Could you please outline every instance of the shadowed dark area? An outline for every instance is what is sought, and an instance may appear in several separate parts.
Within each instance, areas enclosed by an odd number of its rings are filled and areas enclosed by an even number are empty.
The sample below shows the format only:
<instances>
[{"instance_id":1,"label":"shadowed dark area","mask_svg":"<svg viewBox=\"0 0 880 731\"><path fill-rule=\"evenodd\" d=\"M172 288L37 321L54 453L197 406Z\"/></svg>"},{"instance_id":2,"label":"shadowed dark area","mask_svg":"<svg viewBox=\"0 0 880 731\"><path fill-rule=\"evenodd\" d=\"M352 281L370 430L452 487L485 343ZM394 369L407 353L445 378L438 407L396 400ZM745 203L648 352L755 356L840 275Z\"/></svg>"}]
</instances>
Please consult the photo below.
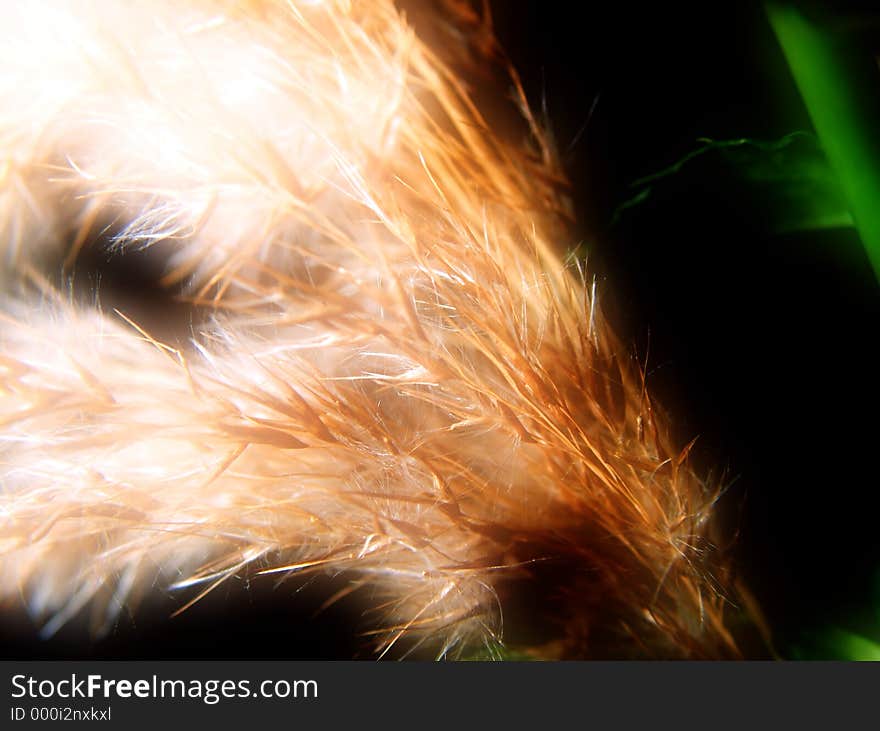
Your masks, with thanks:
<instances>
[{"instance_id":1,"label":"shadowed dark area","mask_svg":"<svg viewBox=\"0 0 880 731\"><path fill-rule=\"evenodd\" d=\"M186 298L183 285L163 286L162 281L167 272L167 261L177 242L157 242L149 247L129 247L123 252L114 241L114 234L125 222L115 221L94 229L94 233L87 239L70 266L65 268L62 262L57 264L55 282L62 291L70 291L75 302L82 307L96 307L109 314L116 311L162 342L184 347L210 313L207 308L194 306ZM76 232L71 231L69 241L75 240Z\"/></svg>"},{"instance_id":2,"label":"shadowed dark area","mask_svg":"<svg viewBox=\"0 0 880 731\"><path fill-rule=\"evenodd\" d=\"M139 660L162 659L293 659L300 660L373 658L371 639L362 635L368 625L355 603L344 600L322 609L328 598L345 586L344 581L324 574L316 574L308 579L294 577L280 582L277 576L256 577L248 582L233 577L180 615L171 616L195 594L184 591L153 594L132 613L121 615L107 636L90 639L85 616L66 626L49 640L37 640L38 624L21 615L14 624L6 618L0 629L0 644L5 659L68 659Z\"/></svg>"}]
</instances>

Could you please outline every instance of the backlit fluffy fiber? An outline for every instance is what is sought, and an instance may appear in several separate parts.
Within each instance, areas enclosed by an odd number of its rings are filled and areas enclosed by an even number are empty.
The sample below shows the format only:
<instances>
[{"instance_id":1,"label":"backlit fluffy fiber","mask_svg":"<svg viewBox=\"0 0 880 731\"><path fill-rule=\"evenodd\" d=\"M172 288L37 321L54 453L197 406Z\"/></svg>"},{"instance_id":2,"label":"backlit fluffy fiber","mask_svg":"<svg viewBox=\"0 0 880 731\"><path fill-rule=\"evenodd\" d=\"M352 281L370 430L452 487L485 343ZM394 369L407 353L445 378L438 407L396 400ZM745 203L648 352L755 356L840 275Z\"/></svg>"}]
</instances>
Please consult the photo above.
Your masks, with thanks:
<instances>
[{"instance_id":1,"label":"backlit fluffy fiber","mask_svg":"<svg viewBox=\"0 0 880 731\"><path fill-rule=\"evenodd\" d=\"M98 632L157 584L179 588L182 608L234 575L322 571L338 575L372 613L378 654L428 648L437 656L458 656L504 642L504 608L535 591L533 620L551 628L552 641L527 649L542 657L711 657L737 654L724 620L727 573L716 558L709 531L715 493L688 466L688 450L672 443L631 358L603 319L591 281L578 265L564 262L566 202L551 147L533 124L533 143L512 145L489 130L456 74L422 43L390 0L114 2L9 2L0 11L0 208L4 296L0 318L0 591L43 619L47 635L86 610ZM112 257L151 255L161 262L160 285L201 315L178 340L149 328L133 313L103 307L100 287L86 303L57 272L71 272L87 247L103 246Z\"/></svg>"}]
</instances>

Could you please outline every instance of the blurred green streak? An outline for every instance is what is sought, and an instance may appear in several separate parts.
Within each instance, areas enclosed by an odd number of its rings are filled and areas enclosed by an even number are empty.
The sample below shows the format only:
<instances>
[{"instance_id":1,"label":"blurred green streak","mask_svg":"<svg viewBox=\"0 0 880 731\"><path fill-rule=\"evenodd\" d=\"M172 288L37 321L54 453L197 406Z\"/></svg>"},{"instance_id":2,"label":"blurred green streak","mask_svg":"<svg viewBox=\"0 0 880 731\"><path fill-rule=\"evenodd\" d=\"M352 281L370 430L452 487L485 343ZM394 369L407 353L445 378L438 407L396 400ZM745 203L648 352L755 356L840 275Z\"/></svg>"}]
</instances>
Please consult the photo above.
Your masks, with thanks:
<instances>
[{"instance_id":1,"label":"blurred green streak","mask_svg":"<svg viewBox=\"0 0 880 731\"><path fill-rule=\"evenodd\" d=\"M700 146L661 170L633 181L629 187L635 192L615 210L610 225L615 226L632 210L646 202L661 184L671 187L679 194L688 195L694 185L712 189L750 217L757 218L768 231L777 234L835 228L852 228L854 224L837 176L830 166L817 138L811 132L795 131L778 140L766 141L750 138L726 140L699 139Z\"/></svg>"},{"instance_id":2,"label":"blurred green streak","mask_svg":"<svg viewBox=\"0 0 880 731\"><path fill-rule=\"evenodd\" d=\"M809 643L793 648L793 659L804 660L866 661L871 662L880 661L880 644L862 635L837 626L833 626L810 638Z\"/></svg>"},{"instance_id":3,"label":"blurred green streak","mask_svg":"<svg viewBox=\"0 0 880 731\"><path fill-rule=\"evenodd\" d=\"M859 234L875 273L880 282L880 161L878 153L876 135L859 102L859 90L854 88L843 49L833 36L812 24L795 8L787 5L771 3L766 6L767 15L781 46L825 152L840 181Z\"/></svg>"}]
</instances>

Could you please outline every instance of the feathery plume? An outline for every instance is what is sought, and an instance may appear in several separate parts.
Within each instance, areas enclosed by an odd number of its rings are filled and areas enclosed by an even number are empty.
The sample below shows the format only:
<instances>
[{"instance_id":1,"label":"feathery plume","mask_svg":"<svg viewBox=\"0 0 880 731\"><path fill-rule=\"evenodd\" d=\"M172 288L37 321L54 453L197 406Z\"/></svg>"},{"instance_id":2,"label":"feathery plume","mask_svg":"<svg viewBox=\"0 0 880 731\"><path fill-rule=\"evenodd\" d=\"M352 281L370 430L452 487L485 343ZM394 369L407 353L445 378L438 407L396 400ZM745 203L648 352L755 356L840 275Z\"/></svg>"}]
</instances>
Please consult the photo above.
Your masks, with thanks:
<instances>
[{"instance_id":1,"label":"feathery plume","mask_svg":"<svg viewBox=\"0 0 880 731\"><path fill-rule=\"evenodd\" d=\"M85 610L98 633L157 584L180 588L182 609L233 576L324 571L344 576L373 613L377 653L399 656L420 647L452 658L518 635L501 624L505 608L527 596L552 637L526 649L542 657L717 657L738 652L724 621L729 576L712 543L711 519L717 492L695 473L645 388L645 378L607 324L588 274L561 257L569 211L560 166L538 125L531 121L533 145L514 144L490 130L453 68L421 41L391 0L277 0L122 3L97 0L87 3L35 1L4 6L0 26L0 227L5 294L0 317L0 590L11 600L21 597L50 634ZM104 256L160 263L159 283L186 306L187 317L150 326L132 310L107 308L94 281L84 299L69 282L79 258L100 247ZM56 270L69 273L61 287L48 284Z\"/></svg>"}]
</instances>

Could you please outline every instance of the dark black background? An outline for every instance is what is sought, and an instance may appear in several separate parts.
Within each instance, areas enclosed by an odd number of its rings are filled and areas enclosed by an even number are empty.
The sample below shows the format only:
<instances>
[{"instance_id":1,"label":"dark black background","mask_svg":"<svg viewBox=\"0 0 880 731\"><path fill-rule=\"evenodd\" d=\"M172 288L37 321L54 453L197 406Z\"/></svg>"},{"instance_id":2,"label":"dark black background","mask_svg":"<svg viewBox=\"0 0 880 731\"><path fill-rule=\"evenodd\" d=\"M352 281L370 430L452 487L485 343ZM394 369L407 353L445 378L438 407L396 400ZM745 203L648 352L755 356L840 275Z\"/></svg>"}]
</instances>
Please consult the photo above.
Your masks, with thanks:
<instances>
[{"instance_id":1,"label":"dark black background","mask_svg":"<svg viewBox=\"0 0 880 731\"><path fill-rule=\"evenodd\" d=\"M631 181L664 168L698 146L697 138L775 140L795 130L811 130L809 119L761 6L749 3L657 4L648 9L636 3L583 4L581 18L569 17L551 2L496 3L496 27L536 104L543 98L561 149L579 133L598 94L594 112L568 160L583 230L620 330L647 361L651 388L673 412L682 441L699 434L698 458L706 469L720 470L731 482L724 507L731 526L739 525L738 564L774 630L774 644L786 657L814 643L814 633L831 623L877 636L880 488L874 463L877 441L876 341L880 319L880 292L854 231L842 230L775 236L757 205L746 205L738 183L697 162L678 185L656 187L653 196L614 227L609 225L613 209L631 195ZM848 29L854 54L869 65L877 14L838 3L836 7L809 7L806 12L829 27Z\"/></svg>"},{"instance_id":2,"label":"dark black background","mask_svg":"<svg viewBox=\"0 0 880 731\"><path fill-rule=\"evenodd\" d=\"M731 530L739 529L737 564L768 618L777 648L787 657L817 629L834 622L867 633L879 631L868 610L880 566L880 493L875 462L877 439L876 338L880 312L877 286L853 231L775 236L753 207L743 206L730 181L708 171L693 183L663 188L612 227L613 209L631 195L630 182L672 163L697 146L697 137L777 139L797 129L810 129L807 116L763 12L757 4L725 2L686 5L495 0L492 6L497 35L522 78L533 107L545 106L556 139L565 153L579 219L574 244L584 241L606 305L624 340L648 362L649 386L674 415L681 444L698 435L697 460L731 484L723 505ZM315 621L290 606L296 586L263 584L246 592L230 585L175 620L142 626L123 618L116 634L89 647L67 637L48 643L35 642L28 628L4 629L7 657L351 657L357 645L344 612L326 611Z\"/></svg>"}]
</instances>

